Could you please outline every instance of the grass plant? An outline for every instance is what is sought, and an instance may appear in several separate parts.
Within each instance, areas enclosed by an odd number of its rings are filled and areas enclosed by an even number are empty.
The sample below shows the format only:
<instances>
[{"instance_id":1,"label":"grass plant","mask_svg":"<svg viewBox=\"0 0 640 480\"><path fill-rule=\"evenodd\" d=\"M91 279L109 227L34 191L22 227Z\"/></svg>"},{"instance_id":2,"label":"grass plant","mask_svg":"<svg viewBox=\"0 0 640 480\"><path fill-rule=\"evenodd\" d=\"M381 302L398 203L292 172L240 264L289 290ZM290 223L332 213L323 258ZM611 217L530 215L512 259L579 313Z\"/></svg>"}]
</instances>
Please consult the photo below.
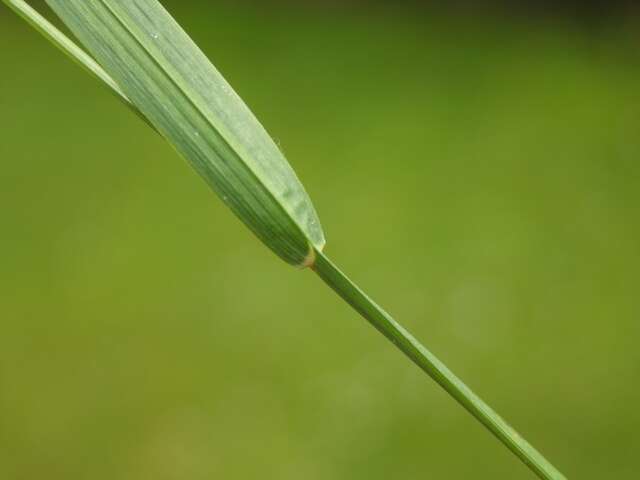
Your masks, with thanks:
<instances>
[{"instance_id":1,"label":"grass plant","mask_svg":"<svg viewBox=\"0 0 640 480\"><path fill-rule=\"evenodd\" d=\"M542 479L560 480L566 478L427 349L343 273L323 252L325 238L317 214L305 190L278 147L241 99L195 44L157 0L46 0L49 5L89 51L89 55L22 0L2 0L50 41L102 82L124 103L168 141L192 166L247 227L281 258L292 265L311 268L331 288L443 388Z\"/></svg>"}]
</instances>

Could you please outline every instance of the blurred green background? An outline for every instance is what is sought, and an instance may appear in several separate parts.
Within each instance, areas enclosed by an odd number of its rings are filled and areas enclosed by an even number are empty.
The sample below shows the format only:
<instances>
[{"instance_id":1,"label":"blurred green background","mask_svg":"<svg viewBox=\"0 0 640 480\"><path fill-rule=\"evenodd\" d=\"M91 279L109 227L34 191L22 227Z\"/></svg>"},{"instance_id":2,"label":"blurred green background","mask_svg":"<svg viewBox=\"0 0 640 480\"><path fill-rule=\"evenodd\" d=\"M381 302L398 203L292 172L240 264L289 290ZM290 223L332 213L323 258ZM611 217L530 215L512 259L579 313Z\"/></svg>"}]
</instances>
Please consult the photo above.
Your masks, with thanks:
<instances>
[{"instance_id":1,"label":"blurred green background","mask_svg":"<svg viewBox=\"0 0 640 480\"><path fill-rule=\"evenodd\" d=\"M638 478L640 339L640 90L639 21L630 15L582 19L571 15L439 10L420 7L202 2L175 0L166 5L265 124L298 172L323 220L331 256L572 479ZM286 266L255 239L162 140L89 77L2 6L0 10L0 186L0 479L172 480L177 479L405 479L534 478L530 472L475 421L310 273Z\"/></svg>"}]
</instances>

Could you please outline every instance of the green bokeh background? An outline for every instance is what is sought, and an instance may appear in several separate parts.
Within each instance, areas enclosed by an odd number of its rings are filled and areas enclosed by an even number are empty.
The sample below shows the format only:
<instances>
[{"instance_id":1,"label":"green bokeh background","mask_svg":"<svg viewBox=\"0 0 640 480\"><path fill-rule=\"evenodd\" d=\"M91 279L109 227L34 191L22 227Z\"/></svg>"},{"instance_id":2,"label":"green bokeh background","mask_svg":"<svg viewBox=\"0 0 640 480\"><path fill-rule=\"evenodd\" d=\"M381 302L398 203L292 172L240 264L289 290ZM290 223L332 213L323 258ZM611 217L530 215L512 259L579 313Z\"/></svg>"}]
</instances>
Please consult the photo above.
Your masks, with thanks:
<instances>
[{"instance_id":1,"label":"green bokeh background","mask_svg":"<svg viewBox=\"0 0 640 480\"><path fill-rule=\"evenodd\" d=\"M238 4L173 0L165 4L229 80L278 141L313 199L328 235L327 253L572 479L636 479L639 471L640 337L640 62L637 21L630 17L586 24L567 17L444 12L415 7ZM169 146L95 82L3 7L0 13L0 478L9 480L278 479L528 479L533 475L486 431L310 273L289 268L252 237Z\"/></svg>"}]
</instances>

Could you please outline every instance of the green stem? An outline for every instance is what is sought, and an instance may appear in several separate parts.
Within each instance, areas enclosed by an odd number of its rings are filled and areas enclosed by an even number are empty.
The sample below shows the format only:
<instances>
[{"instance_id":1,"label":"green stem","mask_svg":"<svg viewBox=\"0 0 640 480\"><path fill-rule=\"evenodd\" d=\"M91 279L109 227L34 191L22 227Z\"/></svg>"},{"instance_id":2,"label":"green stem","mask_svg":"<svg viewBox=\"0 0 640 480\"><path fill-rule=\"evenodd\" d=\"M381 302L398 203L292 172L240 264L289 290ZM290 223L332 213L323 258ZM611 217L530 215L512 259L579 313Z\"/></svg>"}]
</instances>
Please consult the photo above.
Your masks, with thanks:
<instances>
[{"instance_id":1,"label":"green stem","mask_svg":"<svg viewBox=\"0 0 640 480\"><path fill-rule=\"evenodd\" d=\"M567 480L564 476L494 411L472 391L439 360L405 329L371 299L343 273L321 252L317 252L316 264L312 267L322 280L357 311L443 388L502 442L508 448L542 479L549 480Z\"/></svg>"}]
</instances>

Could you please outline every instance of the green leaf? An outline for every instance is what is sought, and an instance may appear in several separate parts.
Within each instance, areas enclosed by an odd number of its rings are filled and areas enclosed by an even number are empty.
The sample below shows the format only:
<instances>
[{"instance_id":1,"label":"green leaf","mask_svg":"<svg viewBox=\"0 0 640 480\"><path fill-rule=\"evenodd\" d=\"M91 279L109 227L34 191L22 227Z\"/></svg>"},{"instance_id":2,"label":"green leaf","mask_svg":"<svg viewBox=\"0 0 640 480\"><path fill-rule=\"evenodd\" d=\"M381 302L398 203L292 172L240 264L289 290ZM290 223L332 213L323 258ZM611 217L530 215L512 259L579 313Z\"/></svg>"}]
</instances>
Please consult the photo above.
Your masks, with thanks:
<instances>
[{"instance_id":1,"label":"green leaf","mask_svg":"<svg viewBox=\"0 0 640 480\"><path fill-rule=\"evenodd\" d=\"M314 209L304 189L279 149L252 113L201 51L161 5L154 0L47 0L47 2L114 80L127 97L194 168L247 226L278 255L291 264L305 266L313 263L315 251L324 247L324 235Z\"/></svg>"},{"instance_id":2,"label":"green leaf","mask_svg":"<svg viewBox=\"0 0 640 480\"><path fill-rule=\"evenodd\" d=\"M339 270L322 252L324 237L315 212L305 192L281 153L252 114L221 76L156 0L46 0L103 65L109 74L21 0L3 0L55 44L102 81L135 111L145 118L176 147L250 228L281 257L293 264L312 266L321 279L431 377L542 479L565 480L564 476L424 346Z\"/></svg>"},{"instance_id":3,"label":"green leaf","mask_svg":"<svg viewBox=\"0 0 640 480\"><path fill-rule=\"evenodd\" d=\"M134 109L129 100L116 83L96 62L79 47L25 2L22 0L2 0L7 5L70 58L81 66L89 73L97 78L126 104Z\"/></svg>"}]
</instances>

